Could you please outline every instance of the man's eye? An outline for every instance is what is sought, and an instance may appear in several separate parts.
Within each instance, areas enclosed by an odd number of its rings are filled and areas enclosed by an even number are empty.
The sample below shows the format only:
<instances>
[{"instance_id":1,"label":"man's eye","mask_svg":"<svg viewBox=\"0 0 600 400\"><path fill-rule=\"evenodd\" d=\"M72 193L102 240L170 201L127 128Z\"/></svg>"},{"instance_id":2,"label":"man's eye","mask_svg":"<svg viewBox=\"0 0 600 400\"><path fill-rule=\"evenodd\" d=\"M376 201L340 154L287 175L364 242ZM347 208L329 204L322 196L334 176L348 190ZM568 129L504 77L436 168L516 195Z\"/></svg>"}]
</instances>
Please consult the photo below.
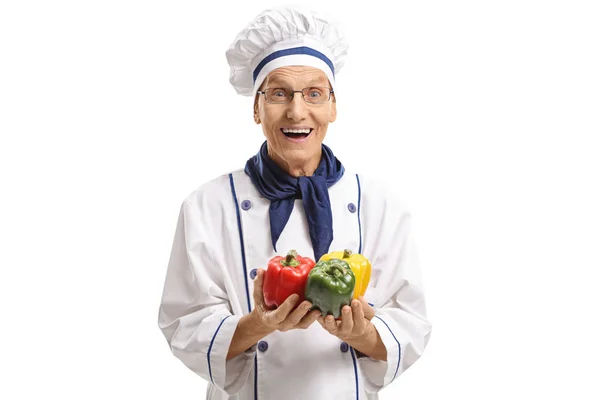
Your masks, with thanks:
<instances>
[{"instance_id":1,"label":"man's eye","mask_svg":"<svg viewBox=\"0 0 600 400\"><path fill-rule=\"evenodd\" d=\"M317 98L315 97L319 97L323 94L321 92L317 90L314 90L310 92L310 97Z\"/></svg>"},{"instance_id":2,"label":"man's eye","mask_svg":"<svg viewBox=\"0 0 600 400\"><path fill-rule=\"evenodd\" d=\"M286 95L285 91L281 90L276 90L273 92L273 96L280 97L285 97Z\"/></svg>"}]
</instances>

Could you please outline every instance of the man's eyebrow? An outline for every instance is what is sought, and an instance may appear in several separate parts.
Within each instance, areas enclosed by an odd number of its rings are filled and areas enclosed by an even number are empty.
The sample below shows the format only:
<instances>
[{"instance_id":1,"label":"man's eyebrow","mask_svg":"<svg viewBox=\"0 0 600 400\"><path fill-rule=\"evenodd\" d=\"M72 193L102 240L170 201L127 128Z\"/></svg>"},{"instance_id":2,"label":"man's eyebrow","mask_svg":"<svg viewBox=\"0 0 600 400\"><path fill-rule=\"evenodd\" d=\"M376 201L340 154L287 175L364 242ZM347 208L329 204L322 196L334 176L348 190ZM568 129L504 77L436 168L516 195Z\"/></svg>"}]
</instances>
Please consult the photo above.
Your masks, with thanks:
<instances>
[{"instance_id":1,"label":"man's eyebrow","mask_svg":"<svg viewBox=\"0 0 600 400\"><path fill-rule=\"evenodd\" d=\"M269 79L268 84L268 86L276 85L283 86L289 86L289 83L291 83L284 78L278 78L276 77L274 78Z\"/></svg>"},{"instance_id":2,"label":"man's eyebrow","mask_svg":"<svg viewBox=\"0 0 600 400\"><path fill-rule=\"evenodd\" d=\"M322 77L318 77L311 80L309 82L310 85L318 84L327 86L327 79Z\"/></svg>"}]
</instances>

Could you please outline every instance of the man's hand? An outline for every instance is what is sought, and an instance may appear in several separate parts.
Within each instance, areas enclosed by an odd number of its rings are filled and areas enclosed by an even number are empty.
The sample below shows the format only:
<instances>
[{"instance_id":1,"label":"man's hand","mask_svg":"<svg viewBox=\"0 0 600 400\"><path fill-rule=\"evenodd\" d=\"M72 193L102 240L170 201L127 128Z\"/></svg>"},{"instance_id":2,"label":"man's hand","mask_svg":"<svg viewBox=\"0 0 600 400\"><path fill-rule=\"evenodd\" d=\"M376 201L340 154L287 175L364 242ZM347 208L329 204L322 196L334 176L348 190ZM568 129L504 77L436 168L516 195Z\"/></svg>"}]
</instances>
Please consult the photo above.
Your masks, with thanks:
<instances>
[{"instance_id":1,"label":"man's hand","mask_svg":"<svg viewBox=\"0 0 600 400\"><path fill-rule=\"evenodd\" d=\"M371 333L374 328L370 321L375 316L375 311L367 302L362 296L357 300L352 300L351 305L342 307L342 315L341 320L335 320L331 314L325 317L319 316L318 320L322 327L331 334L346 342L364 338L367 335Z\"/></svg>"},{"instance_id":2,"label":"man's hand","mask_svg":"<svg viewBox=\"0 0 600 400\"><path fill-rule=\"evenodd\" d=\"M303 301L293 312L292 310L300 298L297 294L290 295L277 309L273 310L268 309L264 302L263 289L264 274L266 270L258 269L254 284L253 298L255 307L252 311L255 320L260 327L270 332L277 330L284 332L293 329L307 329L316 319L321 314L318 310L308 313L312 305L310 301Z\"/></svg>"},{"instance_id":3,"label":"man's hand","mask_svg":"<svg viewBox=\"0 0 600 400\"><path fill-rule=\"evenodd\" d=\"M346 342L347 344L363 354L378 360L387 361L387 350L376 328L370 321L375 315L375 311L362 296L357 300L352 300L351 305L342 307L342 316L341 321L335 320L333 316L329 315L324 318L320 316L318 319L319 323L331 334Z\"/></svg>"}]
</instances>

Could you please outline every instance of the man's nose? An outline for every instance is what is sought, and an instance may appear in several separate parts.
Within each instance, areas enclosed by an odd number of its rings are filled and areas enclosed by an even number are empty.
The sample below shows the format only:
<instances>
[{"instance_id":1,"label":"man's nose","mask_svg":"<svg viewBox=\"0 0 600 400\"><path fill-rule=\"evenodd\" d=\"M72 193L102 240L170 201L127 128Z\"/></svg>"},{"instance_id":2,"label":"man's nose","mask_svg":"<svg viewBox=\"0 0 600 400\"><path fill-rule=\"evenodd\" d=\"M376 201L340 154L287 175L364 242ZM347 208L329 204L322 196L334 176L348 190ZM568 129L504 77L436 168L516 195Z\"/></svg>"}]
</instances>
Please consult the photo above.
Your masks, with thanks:
<instances>
[{"instance_id":1,"label":"man's nose","mask_svg":"<svg viewBox=\"0 0 600 400\"><path fill-rule=\"evenodd\" d=\"M307 110L307 105L303 97L302 92L293 92L292 95L292 100L288 103L287 116L290 119L294 121L298 121L302 120L306 118ZM298 94L298 96L295 95Z\"/></svg>"}]
</instances>

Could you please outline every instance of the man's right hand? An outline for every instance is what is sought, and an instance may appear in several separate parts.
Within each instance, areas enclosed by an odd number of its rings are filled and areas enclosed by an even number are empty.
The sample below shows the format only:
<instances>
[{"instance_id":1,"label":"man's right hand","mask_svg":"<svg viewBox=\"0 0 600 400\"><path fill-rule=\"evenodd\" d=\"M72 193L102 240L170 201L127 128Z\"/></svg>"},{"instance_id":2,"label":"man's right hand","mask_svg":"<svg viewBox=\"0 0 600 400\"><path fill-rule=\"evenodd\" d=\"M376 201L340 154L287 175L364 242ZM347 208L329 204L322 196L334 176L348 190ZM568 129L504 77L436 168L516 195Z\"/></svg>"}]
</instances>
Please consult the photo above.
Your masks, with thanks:
<instances>
[{"instance_id":1,"label":"man's right hand","mask_svg":"<svg viewBox=\"0 0 600 400\"><path fill-rule=\"evenodd\" d=\"M277 330L284 332L293 329L307 329L318 317L321 313L317 310L310 311L313 304L305 299L294 311L293 309L300 298L296 293L290 296L275 310L271 310L264 304L263 287L264 275L266 271L263 269L258 269L256 277L254 281L254 288L253 297L255 306L251 313L259 326L271 332Z\"/></svg>"},{"instance_id":2,"label":"man's right hand","mask_svg":"<svg viewBox=\"0 0 600 400\"><path fill-rule=\"evenodd\" d=\"M317 310L309 311L312 305L309 301L303 301L296 309L292 311L299 298L297 294L290 296L276 310L269 310L264 302L263 289L263 283L265 270L259 269L256 278L255 276L253 297L255 306L251 313L244 315L239 321L231 341L226 360L230 360L251 347L264 337L277 330L284 332L293 329L306 329L314 322L321 313Z\"/></svg>"}]
</instances>

